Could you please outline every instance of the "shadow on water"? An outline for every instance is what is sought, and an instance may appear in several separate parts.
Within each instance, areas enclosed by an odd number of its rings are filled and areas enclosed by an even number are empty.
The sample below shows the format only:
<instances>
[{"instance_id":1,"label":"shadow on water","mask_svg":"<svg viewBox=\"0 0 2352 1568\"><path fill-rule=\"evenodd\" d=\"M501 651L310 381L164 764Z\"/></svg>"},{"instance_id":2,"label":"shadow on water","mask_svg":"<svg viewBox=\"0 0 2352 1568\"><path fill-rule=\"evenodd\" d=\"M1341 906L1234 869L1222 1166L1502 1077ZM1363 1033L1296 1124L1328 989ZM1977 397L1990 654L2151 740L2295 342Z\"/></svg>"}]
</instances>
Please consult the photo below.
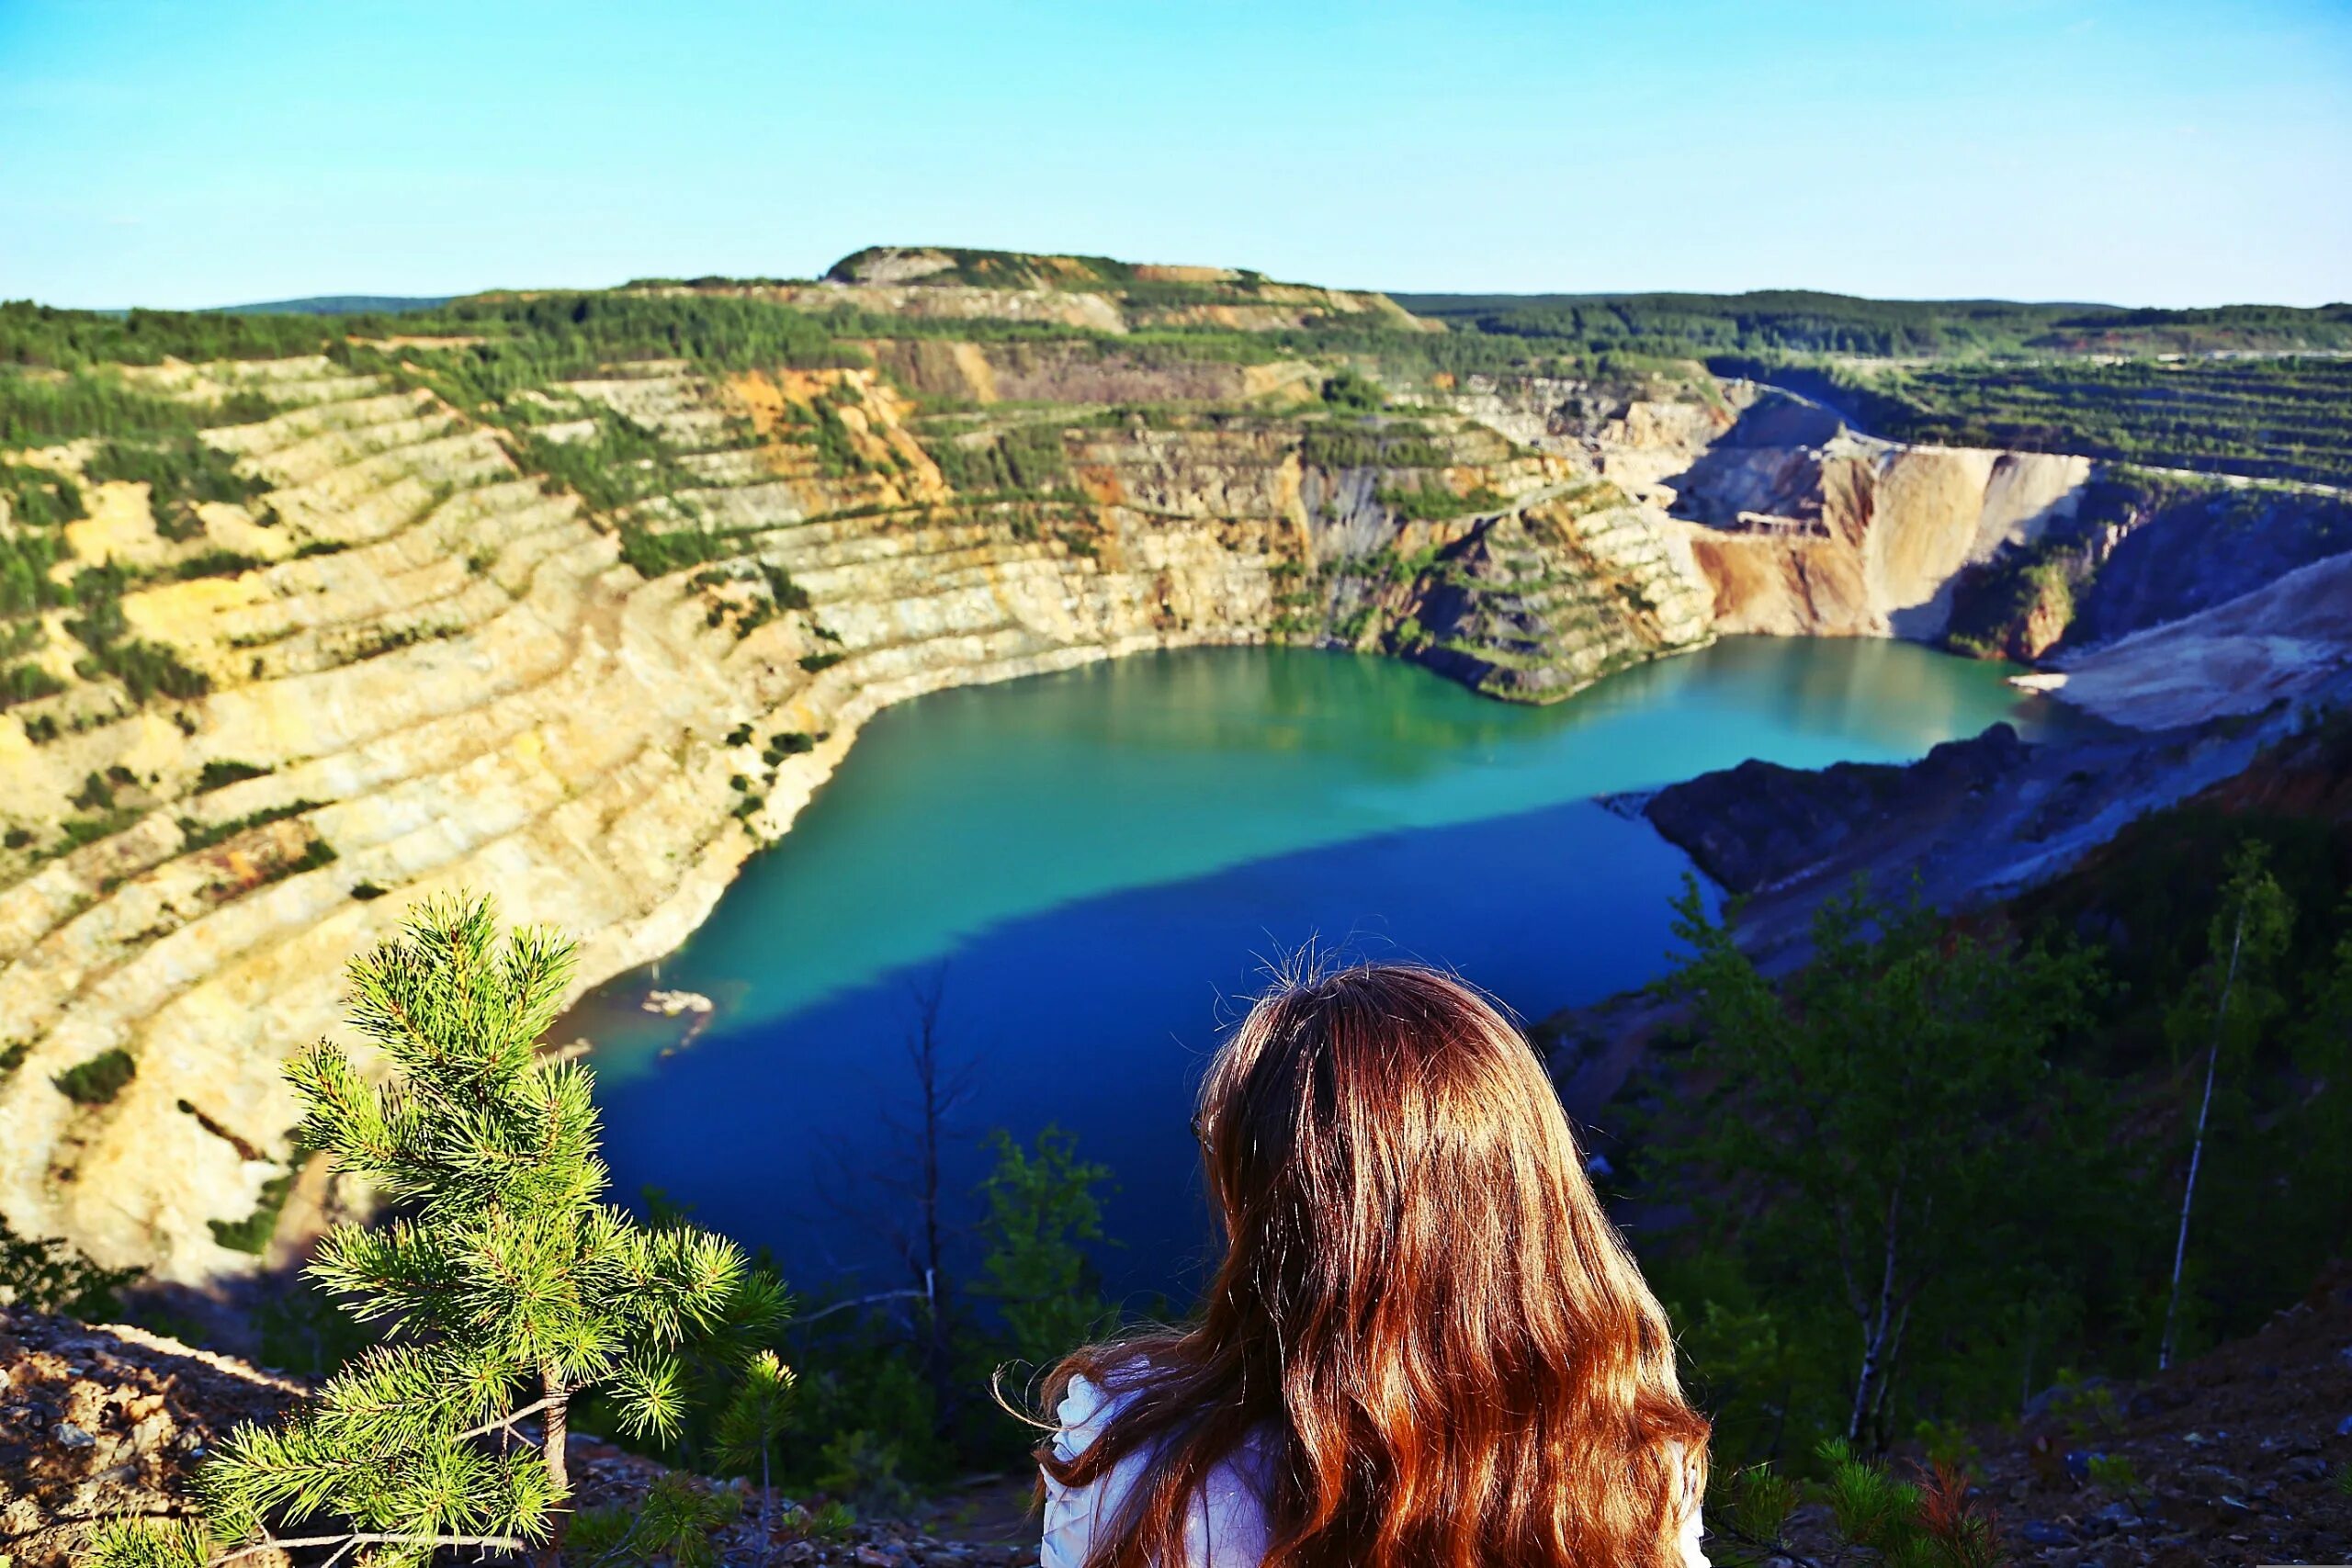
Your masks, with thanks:
<instances>
[{"instance_id":1,"label":"shadow on water","mask_svg":"<svg viewBox=\"0 0 2352 1568\"><path fill-rule=\"evenodd\" d=\"M1508 818L1383 836L1235 866L1197 879L1088 899L984 931L938 965L913 965L777 1020L716 1027L607 1103L607 1153L621 1190L652 1180L695 1207L696 1219L749 1242L771 1244L803 1280L885 1268L888 1256L857 1216L826 1211L811 1195L842 1183L841 1156L887 1157L886 1116L909 1116L913 1086L902 1055L919 983L944 975L942 1028L951 1054L978 1066L963 1121L971 1132L1001 1125L1024 1137L1048 1122L1081 1131L1081 1152L1113 1165L1120 1185L1106 1222L1125 1246L1104 1259L1113 1279L1127 1290L1180 1290L1207 1237L1196 1194L1191 1103L1202 1062L1275 958L1310 942L1351 957L1438 961L1474 953L1476 980L1532 1017L1657 973L1669 941L1665 898L1687 863L1655 835L1586 801ZM967 1190L985 1175L986 1155L973 1137L954 1152L949 1187ZM1613 906L1602 921L1583 914L1599 894ZM1620 905L1615 895L1635 887L1660 893Z\"/></svg>"},{"instance_id":2,"label":"shadow on water","mask_svg":"<svg viewBox=\"0 0 2352 1568\"><path fill-rule=\"evenodd\" d=\"M873 1167L890 1157L886 1118L910 1103L900 1044L911 1021L910 984L944 967L949 1047L978 1064L968 1128L1064 1126L1118 1173L1106 1269L1124 1289L1177 1291L1204 1243L1187 1117L1198 1063L1268 957L1315 938L1367 956L1410 956L1454 965L1531 1017L1645 981L1663 966L1669 895L1688 863L1646 828L1591 805L1592 795L1652 786L1758 755L1794 765L1904 758L2004 717L2032 728L2047 707L2001 685L2002 671L1898 644L1739 640L1626 672L1555 708L1508 707L1395 661L1286 649L1196 649L922 698L879 715L787 839L750 863L703 930L658 967L660 984L709 994L718 1012L688 1049L673 1050L688 1022L640 1011L652 973L625 975L590 998L564 1027L593 1037L617 1190L655 1183L744 1242L775 1246L802 1285L872 1276L886 1264L870 1219L824 1210L810 1196L842 1160ZM977 1138L956 1151L956 1187L969 1188L985 1164Z\"/></svg>"}]
</instances>

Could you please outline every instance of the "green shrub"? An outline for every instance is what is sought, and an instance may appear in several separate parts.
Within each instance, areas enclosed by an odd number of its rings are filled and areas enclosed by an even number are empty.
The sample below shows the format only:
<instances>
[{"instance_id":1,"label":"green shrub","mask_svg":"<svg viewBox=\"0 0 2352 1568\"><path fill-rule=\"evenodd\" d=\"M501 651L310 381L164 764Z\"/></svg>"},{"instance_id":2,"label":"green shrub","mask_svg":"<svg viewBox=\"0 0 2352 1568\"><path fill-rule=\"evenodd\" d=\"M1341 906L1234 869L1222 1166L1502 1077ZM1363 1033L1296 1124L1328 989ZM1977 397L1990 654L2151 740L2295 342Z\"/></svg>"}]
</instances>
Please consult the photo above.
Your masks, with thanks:
<instances>
[{"instance_id":1,"label":"green shrub","mask_svg":"<svg viewBox=\"0 0 2352 1568\"><path fill-rule=\"evenodd\" d=\"M1394 423L1321 422L1307 424L1301 433L1300 455L1303 465L1332 469L1357 468L1439 468L1450 461L1450 454L1432 441L1427 427L1415 423Z\"/></svg>"},{"instance_id":2,"label":"green shrub","mask_svg":"<svg viewBox=\"0 0 2352 1568\"><path fill-rule=\"evenodd\" d=\"M52 1081L57 1089L78 1105L96 1106L110 1103L136 1077L136 1063L125 1050L116 1046L55 1076Z\"/></svg>"},{"instance_id":3,"label":"green shrub","mask_svg":"<svg viewBox=\"0 0 2352 1568\"><path fill-rule=\"evenodd\" d=\"M175 563L169 569L169 576L177 581L191 581L207 577L233 576L266 566L266 562L257 558L233 550L212 548Z\"/></svg>"},{"instance_id":4,"label":"green shrub","mask_svg":"<svg viewBox=\"0 0 2352 1568\"><path fill-rule=\"evenodd\" d=\"M209 691L209 681L202 672L186 666L170 649L132 637L119 601L129 580L122 568L110 564L81 570L73 580L73 597L81 614L67 623L67 629L89 649L89 658L77 661L76 670L85 680L110 676L119 681L134 704L142 705L156 695L178 699L192 699Z\"/></svg>"},{"instance_id":5,"label":"green shrub","mask_svg":"<svg viewBox=\"0 0 2352 1568\"><path fill-rule=\"evenodd\" d=\"M226 759L210 759L202 765L196 782L194 794L209 793L236 783L271 773L275 770L272 766Z\"/></svg>"},{"instance_id":6,"label":"green shrub","mask_svg":"<svg viewBox=\"0 0 2352 1568\"><path fill-rule=\"evenodd\" d=\"M999 494L1056 498L1066 493L1069 469L1062 433L1057 425L1031 425L1011 430L978 448L941 442L933 455L943 477L955 490L967 495Z\"/></svg>"},{"instance_id":7,"label":"green shrub","mask_svg":"<svg viewBox=\"0 0 2352 1568\"><path fill-rule=\"evenodd\" d=\"M740 538L698 528L679 528L662 533L632 521L621 525L621 558L642 576L652 580L714 560L722 559L741 553Z\"/></svg>"},{"instance_id":8,"label":"green shrub","mask_svg":"<svg viewBox=\"0 0 2352 1568\"><path fill-rule=\"evenodd\" d=\"M123 481L142 482L151 486L150 502L159 534L170 539L192 538L202 527L196 507L204 502L245 502L269 488L262 481L237 472L232 457L191 434L183 434L155 445L113 440L101 446L84 467L91 482Z\"/></svg>"},{"instance_id":9,"label":"green shrub","mask_svg":"<svg viewBox=\"0 0 2352 1568\"><path fill-rule=\"evenodd\" d=\"M120 1315L118 1292L139 1278L141 1269L106 1269L59 1238L22 1238L0 1218L0 1304L35 1313L63 1315L87 1322L107 1322Z\"/></svg>"},{"instance_id":10,"label":"green shrub","mask_svg":"<svg viewBox=\"0 0 2352 1568\"><path fill-rule=\"evenodd\" d=\"M65 684L39 665L26 661L0 671L0 709L61 694L66 689Z\"/></svg>"},{"instance_id":11,"label":"green shrub","mask_svg":"<svg viewBox=\"0 0 2352 1568\"><path fill-rule=\"evenodd\" d=\"M217 844L249 829L319 809L321 803L306 798L251 812L242 817L216 824L204 824L185 816L177 822L184 835L181 853L192 853Z\"/></svg>"},{"instance_id":12,"label":"green shrub","mask_svg":"<svg viewBox=\"0 0 2352 1568\"><path fill-rule=\"evenodd\" d=\"M293 1184L294 1173L288 1172L268 1179L262 1187L254 1211L244 1219L237 1222L207 1221L216 1244L226 1249L255 1255L266 1253Z\"/></svg>"},{"instance_id":13,"label":"green shrub","mask_svg":"<svg viewBox=\"0 0 2352 1568\"><path fill-rule=\"evenodd\" d=\"M54 532L0 533L0 616L17 616L74 603L74 588L52 580L51 569L74 558L62 536Z\"/></svg>"},{"instance_id":14,"label":"green shrub","mask_svg":"<svg viewBox=\"0 0 2352 1568\"><path fill-rule=\"evenodd\" d=\"M1374 412L1385 406L1387 398L1378 383L1351 367L1341 369L1322 383L1320 396L1326 404L1336 409L1358 412Z\"/></svg>"},{"instance_id":15,"label":"green shrub","mask_svg":"<svg viewBox=\"0 0 2352 1568\"><path fill-rule=\"evenodd\" d=\"M1375 500L1408 521L1436 520L1499 510L1509 505L1508 499L1483 483L1466 494L1458 494L1431 479L1411 488L1381 486L1375 491Z\"/></svg>"},{"instance_id":16,"label":"green shrub","mask_svg":"<svg viewBox=\"0 0 2352 1568\"><path fill-rule=\"evenodd\" d=\"M4 507L8 520L18 527L50 527L76 520L87 515L80 490L71 479L53 470L33 466L0 464L0 507Z\"/></svg>"}]
</instances>

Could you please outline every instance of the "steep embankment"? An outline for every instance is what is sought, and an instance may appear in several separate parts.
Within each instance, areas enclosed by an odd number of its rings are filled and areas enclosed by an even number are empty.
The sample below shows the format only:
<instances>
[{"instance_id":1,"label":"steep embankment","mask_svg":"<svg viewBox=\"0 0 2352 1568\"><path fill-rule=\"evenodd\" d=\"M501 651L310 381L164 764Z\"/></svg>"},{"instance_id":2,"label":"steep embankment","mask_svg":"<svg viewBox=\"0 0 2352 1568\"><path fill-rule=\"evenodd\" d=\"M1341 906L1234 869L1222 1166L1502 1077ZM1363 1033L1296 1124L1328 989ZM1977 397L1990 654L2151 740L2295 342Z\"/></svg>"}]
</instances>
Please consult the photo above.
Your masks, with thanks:
<instances>
[{"instance_id":1,"label":"steep embankment","mask_svg":"<svg viewBox=\"0 0 2352 1568\"><path fill-rule=\"evenodd\" d=\"M195 1285L255 1264L285 1207L303 1233L335 1201L285 1143L295 1111L277 1073L287 1052L334 1025L342 966L420 896L466 886L493 894L513 919L558 921L582 939L583 985L662 953L695 928L746 855L786 829L875 710L917 693L1156 648L1282 637L1396 647L1521 695L1560 696L1608 669L1709 635L1673 554L1640 513L1586 485L1581 465L1523 449L1468 420L1286 414L1294 376L1269 378L1261 405L1117 414L1077 402L926 415L873 369L709 372L684 363L634 362L509 400L507 423L453 403L395 362L370 374L316 359L125 371L149 395L269 412L201 435L251 490L243 500L162 505L151 483L94 478L95 441L21 454L19 461L79 481L89 516L64 525L60 580L115 563L120 630L107 642L88 604L37 616L27 655L62 685L0 716L0 816L10 827L0 899L0 1013L9 1044L0 1082L0 1213L19 1233L66 1235L96 1258ZM1032 356L962 344L949 359L1022 391ZM174 675L137 682L125 649Z\"/></svg>"},{"instance_id":2,"label":"steep embankment","mask_svg":"<svg viewBox=\"0 0 2352 1568\"><path fill-rule=\"evenodd\" d=\"M1712 589L1712 619L1719 634L1899 636L2070 671L2064 699L2119 724L2156 729L2308 697L2352 662L2352 610L2335 569L2352 554L2352 502L2323 488L2154 474L2065 455L1906 446L1859 436L1827 411L1776 392L1734 384L1726 402L1738 415L1717 432L1694 427L1688 403L1679 418L1594 417L1569 397L1543 423L1604 451L1641 498L1670 513L1669 535Z\"/></svg>"},{"instance_id":3,"label":"steep embankment","mask_svg":"<svg viewBox=\"0 0 2352 1568\"><path fill-rule=\"evenodd\" d=\"M2218 717L2247 715L2317 696L2352 665L2352 553L2298 569L2213 608L2127 635L2081 652L2064 651L2052 661L2066 675L2063 691L2069 700L2111 721L2157 730Z\"/></svg>"},{"instance_id":4,"label":"steep embankment","mask_svg":"<svg viewBox=\"0 0 2352 1568\"><path fill-rule=\"evenodd\" d=\"M1963 569L1989 559L2005 546L2028 543L2075 510L2090 471L2088 459L2052 455L1905 446L1855 435L1825 412L1766 392L1724 437L1669 483L1674 514L1692 525L1692 552L1713 584L1719 629L1781 635L1896 635L1928 641L1942 635L1949 612L1951 583Z\"/></svg>"}]
</instances>

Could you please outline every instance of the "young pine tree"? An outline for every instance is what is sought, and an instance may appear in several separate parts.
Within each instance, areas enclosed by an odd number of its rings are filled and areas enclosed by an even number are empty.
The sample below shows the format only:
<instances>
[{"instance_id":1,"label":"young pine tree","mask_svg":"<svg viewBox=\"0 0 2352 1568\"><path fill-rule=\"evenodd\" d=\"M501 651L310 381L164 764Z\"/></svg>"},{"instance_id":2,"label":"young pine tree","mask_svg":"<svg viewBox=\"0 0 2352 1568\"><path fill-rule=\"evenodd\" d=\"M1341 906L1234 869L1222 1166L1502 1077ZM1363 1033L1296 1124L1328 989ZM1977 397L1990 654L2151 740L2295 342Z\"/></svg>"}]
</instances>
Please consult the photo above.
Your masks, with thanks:
<instances>
[{"instance_id":1,"label":"young pine tree","mask_svg":"<svg viewBox=\"0 0 2352 1568\"><path fill-rule=\"evenodd\" d=\"M998 1164L983 1187L989 1209L982 1229L988 1244L977 1293L995 1300L1003 1321L1007 1348L1019 1359L1046 1366L1081 1343L1102 1333L1114 1315L1083 1246L1103 1239L1100 1189L1111 1177L1107 1167L1077 1157L1075 1136L1049 1126L1039 1134L1033 1155L1001 1129L991 1138Z\"/></svg>"},{"instance_id":2,"label":"young pine tree","mask_svg":"<svg viewBox=\"0 0 2352 1568\"><path fill-rule=\"evenodd\" d=\"M390 1058L393 1081L373 1088L341 1047L324 1042L296 1057L287 1071L307 1111L300 1136L368 1179L401 1212L382 1227L343 1226L324 1239L309 1271L360 1318L388 1324L390 1337L331 1378L310 1404L280 1427L239 1428L198 1476L206 1525L157 1529L132 1523L109 1528L95 1547L99 1568L197 1568L269 1539L390 1568L424 1563L439 1546L538 1553L555 1562L571 1490L564 1459L568 1405L585 1388L608 1392L632 1430L669 1434L681 1414L674 1348L729 1313L774 1311L773 1298L745 1299L745 1260L730 1242L683 1225L649 1230L606 1202L589 1072L576 1064L541 1066L534 1043L558 1010L573 962L571 944L547 930L517 930L503 946L488 900L432 899L413 910L403 934L352 964L352 1024ZM536 1416L545 1439L534 1447L515 1428Z\"/></svg>"}]
</instances>

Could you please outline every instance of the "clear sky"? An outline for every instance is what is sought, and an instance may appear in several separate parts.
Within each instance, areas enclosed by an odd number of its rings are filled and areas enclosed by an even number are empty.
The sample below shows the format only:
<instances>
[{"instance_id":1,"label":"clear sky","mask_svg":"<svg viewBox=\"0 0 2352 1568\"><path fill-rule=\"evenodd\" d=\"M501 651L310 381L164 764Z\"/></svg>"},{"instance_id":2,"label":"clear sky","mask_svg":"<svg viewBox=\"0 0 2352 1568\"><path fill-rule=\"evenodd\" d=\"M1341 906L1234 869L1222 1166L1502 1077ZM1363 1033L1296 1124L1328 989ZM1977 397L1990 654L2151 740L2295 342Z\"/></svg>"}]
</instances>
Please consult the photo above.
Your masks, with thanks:
<instances>
[{"instance_id":1,"label":"clear sky","mask_svg":"<svg viewBox=\"0 0 2352 1568\"><path fill-rule=\"evenodd\" d=\"M202 305L327 293L441 294L502 286L606 285L641 275L810 275L867 243L937 243L1249 265L1288 278L1396 289L1537 291L1810 287L1888 297L1976 296L2172 304L2352 299L2352 0L1902 0L1870 6L1768 0L1420 4L1101 0L1068 5L878 0L509 4L446 0L0 0L0 296L76 305Z\"/></svg>"}]
</instances>

